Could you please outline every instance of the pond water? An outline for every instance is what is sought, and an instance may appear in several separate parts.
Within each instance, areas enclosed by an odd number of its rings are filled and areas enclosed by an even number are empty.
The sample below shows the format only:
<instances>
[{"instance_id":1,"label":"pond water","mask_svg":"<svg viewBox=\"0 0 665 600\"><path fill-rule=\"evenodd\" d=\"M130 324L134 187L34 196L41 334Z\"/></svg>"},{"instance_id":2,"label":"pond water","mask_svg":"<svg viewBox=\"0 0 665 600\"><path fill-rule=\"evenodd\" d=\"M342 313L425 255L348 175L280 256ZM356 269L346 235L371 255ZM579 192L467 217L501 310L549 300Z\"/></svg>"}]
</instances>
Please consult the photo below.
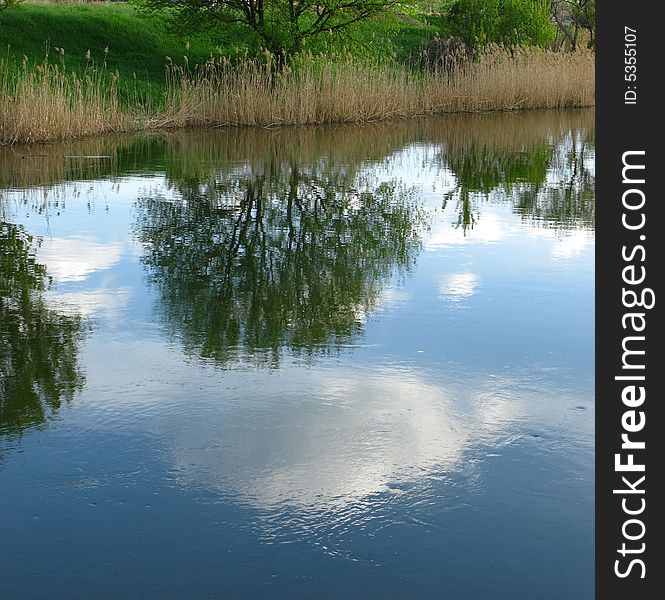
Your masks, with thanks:
<instances>
[{"instance_id":1,"label":"pond water","mask_svg":"<svg viewBox=\"0 0 665 600\"><path fill-rule=\"evenodd\" d=\"M579 599L593 597L594 387L594 114L590 110L448 117L375 125L304 129L192 131L110 138L0 152L0 515L0 576L3 598L324 598Z\"/></svg>"}]
</instances>

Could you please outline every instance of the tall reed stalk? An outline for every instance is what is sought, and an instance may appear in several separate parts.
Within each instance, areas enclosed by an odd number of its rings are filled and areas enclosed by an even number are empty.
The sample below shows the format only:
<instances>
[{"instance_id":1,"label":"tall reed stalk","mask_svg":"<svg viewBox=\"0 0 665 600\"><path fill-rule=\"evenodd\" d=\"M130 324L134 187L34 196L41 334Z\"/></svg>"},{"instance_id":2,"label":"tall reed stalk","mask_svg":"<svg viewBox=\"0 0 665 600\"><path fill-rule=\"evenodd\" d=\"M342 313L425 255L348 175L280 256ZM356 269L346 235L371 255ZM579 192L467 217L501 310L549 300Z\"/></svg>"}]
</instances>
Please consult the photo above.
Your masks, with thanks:
<instances>
[{"instance_id":1,"label":"tall reed stalk","mask_svg":"<svg viewBox=\"0 0 665 600\"><path fill-rule=\"evenodd\" d=\"M67 73L60 66L44 64L31 69L24 60L21 71L12 78L5 63L0 64L0 142L44 141L111 131L194 126L268 126L360 122L444 113L590 106L594 104L594 54L589 51L559 53L535 48L511 50L493 47L475 62L469 62L456 70L424 71L389 61L378 62L343 56L304 55L288 66L278 69L276 59L268 53L261 58L252 59L246 56L234 61L223 56L211 57L207 63L192 69L186 63L178 67L169 61L164 102L160 109L140 108L141 101L119 104L116 76Z\"/></svg>"},{"instance_id":2,"label":"tall reed stalk","mask_svg":"<svg viewBox=\"0 0 665 600\"><path fill-rule=\"evenodd\" d=\"M295 65L276 72L274 60L269 55L264 59L245 60L235 64L224 57L210 62L193 72L170 64L168 93L163 119L174 126L193 125L288 125L367 121L436 113L589 106L594 104L594 56L592 52L558 53L534 48L513 50L493 47L477 62L469 64L453 73L444 71L424 72L393 63L372 63L347 56L335 61L310 55L303 56Z\"/></svg>"},{"instance_id":3,"label":"tall reed stalk","mask_svg":"<svg viewBox=\"0 0 665 600\"><path fill-rule=\"evenodd\" d=\"M92 64L81 75L73 71L67 72L63 49L57 49L61 62L53 64L47 60L37 65L30 65L26 57L18 68L7 61L0 61L0 143L33 142L82 137L94 134L132 129L134 123L129 114L119 106L117 85L118 73L107 73L105 68L96 69Z\"/></svg>"}]
</instances>

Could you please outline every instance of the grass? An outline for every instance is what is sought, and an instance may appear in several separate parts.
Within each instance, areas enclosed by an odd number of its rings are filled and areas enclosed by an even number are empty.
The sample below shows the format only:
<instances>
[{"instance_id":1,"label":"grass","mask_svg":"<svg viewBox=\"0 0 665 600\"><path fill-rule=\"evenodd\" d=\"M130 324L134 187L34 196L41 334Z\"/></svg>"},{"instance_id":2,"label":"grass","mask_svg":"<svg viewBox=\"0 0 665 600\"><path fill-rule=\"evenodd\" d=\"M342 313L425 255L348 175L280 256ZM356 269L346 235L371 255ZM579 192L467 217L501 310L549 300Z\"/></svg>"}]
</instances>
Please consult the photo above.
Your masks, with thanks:
<instances>
[{"instance_id":1,"label":"grass","mask_svg":"<svg viewBox=\"0 0 665 600\"><path fill-rule=\"evenodd\" d=\"M129 3L99 3L90 4L31 3L0 13L0 46L8 63L20 64L24 56L32 63L41 63L48 54L50 62L60 62L55 48L64 48L68 69L81 73L87 66L86 53L90 52L93 61L101 64L105 60L110 71L117 71L119 75L119 91L136 86L153 100L158 100L163 91L166 56L179 60L185 52L185 43L189 41L189 54L193 62L205 60L215 45L210 35L180 36L171 31L165 18L159 15L144 17Z\"/></svg>"},{"instance_id":2,"label":"grass","mask_svg":"<svg viewBox=\"0 0 665 600\"><path fill-rule=\"evenodd\" d=\"M558 53L537 49L509 51L496 47L452 77L447 73L427 72L413 66L417 52L441 23L407 18L404 23L386 22L365 23L354 32L346 49L339 43L303 55L287 69L277 74L273 57L241 50L248 37L234 38L241 45L231 48L223 37L212 32L191 36L173 33L162 15L142 16L130 5L111 3L84 4L28 4L0 14L0 42L12 41L6 57L0 60L0 143L28 143L89 136L96 133L202 126L250 125L263 126L363 122L442 113L589 106L594 104L594 55L589 51ZM228 44L210 50L215 40ZM399 34L397 43L387 34Z\"/></svg>"},{"instance_id":3,"label":"grass","mask_svg":"<svg viewBox=\"0 0 665 600\"><path fill-rule=\"evenodd\" d=\"M132 92L137 89L154 104L161 100L165 83L165 67L168 56L178 64L186 54L191 65L202 63L220 51L228 57L260 46L260 42L248 29L235 25L195 33L172 28L165 15L141 12L133 4L117 2L72 3L38 2L28 0L23 5L0 13L0 54L9 63L20 64L24 56L32 63L41 63L48 53L52 62L60 62L54 48L64 48L68 69L81 73L87 66L86 52L90 51L92 60L100 63L106 59L108 69L119 73L118 89L121 102L126 89ZM363 53L378 55L390 52L405 60L418 54L424 40L443 30L443 25L435 17L424 17L420 19L406 18L395 21L382 19L360 24L338 43ZM327 49L330 41L325 41L311 50L317 52Z\"/></svg>"},{"instance_id":4,"label":"grass","mask_svg":"<svg viewBox=\"0 0 665 600\"><path fill-rule=\"evenodd\" d=\"M172 65L169 69L164 104L156 108L137 102L126 107L118 101L117 73L93 68L82 77L57 65L31 65L25 60L19 77L6 73L0 64L0 142L12 143L45 141L115 131L196 126L268 126L360 122L442 113L590 106L594 101L594 55L590 52L558 53L537 49L520 50L514 53L495 47L481 59L453 77L443 73L427 73L407 68L397 63L358 60L352 57L305 56L293 67L277 73L272 57L244 60L234 63L222 56L197 69Z\"/></svg>"}]
</instances>

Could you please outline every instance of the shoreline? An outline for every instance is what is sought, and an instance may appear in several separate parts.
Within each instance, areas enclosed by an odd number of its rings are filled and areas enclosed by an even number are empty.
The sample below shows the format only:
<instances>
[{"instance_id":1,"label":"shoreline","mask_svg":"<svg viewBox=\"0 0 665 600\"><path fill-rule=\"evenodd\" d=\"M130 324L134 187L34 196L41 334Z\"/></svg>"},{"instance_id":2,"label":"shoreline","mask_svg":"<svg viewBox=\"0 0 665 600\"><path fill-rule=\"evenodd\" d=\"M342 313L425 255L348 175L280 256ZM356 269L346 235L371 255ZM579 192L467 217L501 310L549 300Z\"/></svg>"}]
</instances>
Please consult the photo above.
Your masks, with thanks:
<instances>
[{"instance_id":1,"label":"shoreline","mask_svg":"<svg viewBox=\"0 0 665 600\"><path fill-rule=\"evenodd\" d=\"M558 111L591 110L595 109L595 103L564 106L516 108L497 108L482 110L443 110L438 112L416 113L407 115L355 121L328 121L316 123L275 123L268 125L235 123L164 125L147 126L139 125L133 128L124 129L106 130L84 134L76 137L70 136L29 141L20 141L12 142L0 141L0 148L11 149L22 147L49 146L60 143L83 141L99 137L144 134L156 135L182 131L258 130L272 131L335 126L359 126L397 122L401 123L409 120L430 119L448 116L483 115L489 115L498 113L515 114L543 111ZM41 156L60 156L59 154L28 154L20 158L35 158ZM68 156L62 155L62 158L103 158L100 156Z\"/></svg>"}]
</instances>

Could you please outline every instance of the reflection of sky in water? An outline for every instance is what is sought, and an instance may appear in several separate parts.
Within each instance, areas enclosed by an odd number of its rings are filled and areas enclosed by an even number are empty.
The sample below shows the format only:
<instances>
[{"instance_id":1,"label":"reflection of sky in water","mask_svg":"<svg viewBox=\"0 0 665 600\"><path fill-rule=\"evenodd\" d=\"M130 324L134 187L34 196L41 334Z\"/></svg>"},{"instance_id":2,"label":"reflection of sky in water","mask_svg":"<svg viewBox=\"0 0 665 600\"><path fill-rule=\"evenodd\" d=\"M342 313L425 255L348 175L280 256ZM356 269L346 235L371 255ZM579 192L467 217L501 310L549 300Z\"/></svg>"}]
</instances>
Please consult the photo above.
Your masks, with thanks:
<instances>
[{"instance_id":1,"label":"reflection of sky in water","mask_svg":"<svg viewBox=\"0 0 665 600\"><path fill-rule=\"evenodd\" d=\"M455 273L442 278L440 285L440 294L442 298L453 300L461 300L466 297L472 296L476 292L479 282L478 276L472 273Z\"/></svg>"},{"instance_id":2,"label":"reflection of sky in water","mask_svg":"<svg viewBox=\"0 0 665 600\"><path fill-rule=\"evenodd\" d=\"M146 286L139 248L130 235L135 199L146 189L171 194L158 176L95 184L102 200L91 209L71 199L62 214L15 216L43 240L37 254L54 280L48 301L91 318L95 327L81 354L87 387L48 429L3 444L22 448L21 455L2 451L4 476L15 483L5 501L12 502L24 491L20 469L28 469L41 482L39 492L26 498L8 527L34 534L33 518L57 520L42 551L50 553L68 526L77 528L67 552L75 565L84 556L86 519L101 529L100 565L118 564L114 554L129 544L149 583L157 566L141 556L160 544L175 557L174 539L191 546L184 563L195 570L204 595L211 590L216 560L233 565L225 579L232 590L259 593L250 571L270 589L271 570L287 580L283 593L317 590L313 582L332 582L334 572L354 590L364 581L387 594L408 590L425 597L440 597L435 590L446 590L455 597L520 597L520 585L547 583L553 598L591 589L593 460L593 232L580 229L563 231L524 222L505 201L484 201L472 230L456 227L454 202L441 209L441 197L456 187L454 174L429 163L434 148L419 144L393 155L370 175L378 181L397 179L417 188L432 217L414 273L383 287L375 311L358 315L364 333L337 354L315 360L288 355L279 370L255 369L243 362L228 370L181 355L177 338L166 340L154 313L156 293ZM75 460L73 442L106 448L98 455L89 450ZM137 534L113 531L128 515ZM136 589L138 576L128 562L119 562ZM320 562L320 555L350 561L342 566ZM106 527L99 524L100 504L107 506ZM188 576L163 575L165 581L188 582ZM290 548L278 556L267 549L273 544ZM384 571L353 570L354 562ZM170 534L160 528L181 519ZM558 577L563 565L570 576Z\"/></svg>"}]
</instances>

